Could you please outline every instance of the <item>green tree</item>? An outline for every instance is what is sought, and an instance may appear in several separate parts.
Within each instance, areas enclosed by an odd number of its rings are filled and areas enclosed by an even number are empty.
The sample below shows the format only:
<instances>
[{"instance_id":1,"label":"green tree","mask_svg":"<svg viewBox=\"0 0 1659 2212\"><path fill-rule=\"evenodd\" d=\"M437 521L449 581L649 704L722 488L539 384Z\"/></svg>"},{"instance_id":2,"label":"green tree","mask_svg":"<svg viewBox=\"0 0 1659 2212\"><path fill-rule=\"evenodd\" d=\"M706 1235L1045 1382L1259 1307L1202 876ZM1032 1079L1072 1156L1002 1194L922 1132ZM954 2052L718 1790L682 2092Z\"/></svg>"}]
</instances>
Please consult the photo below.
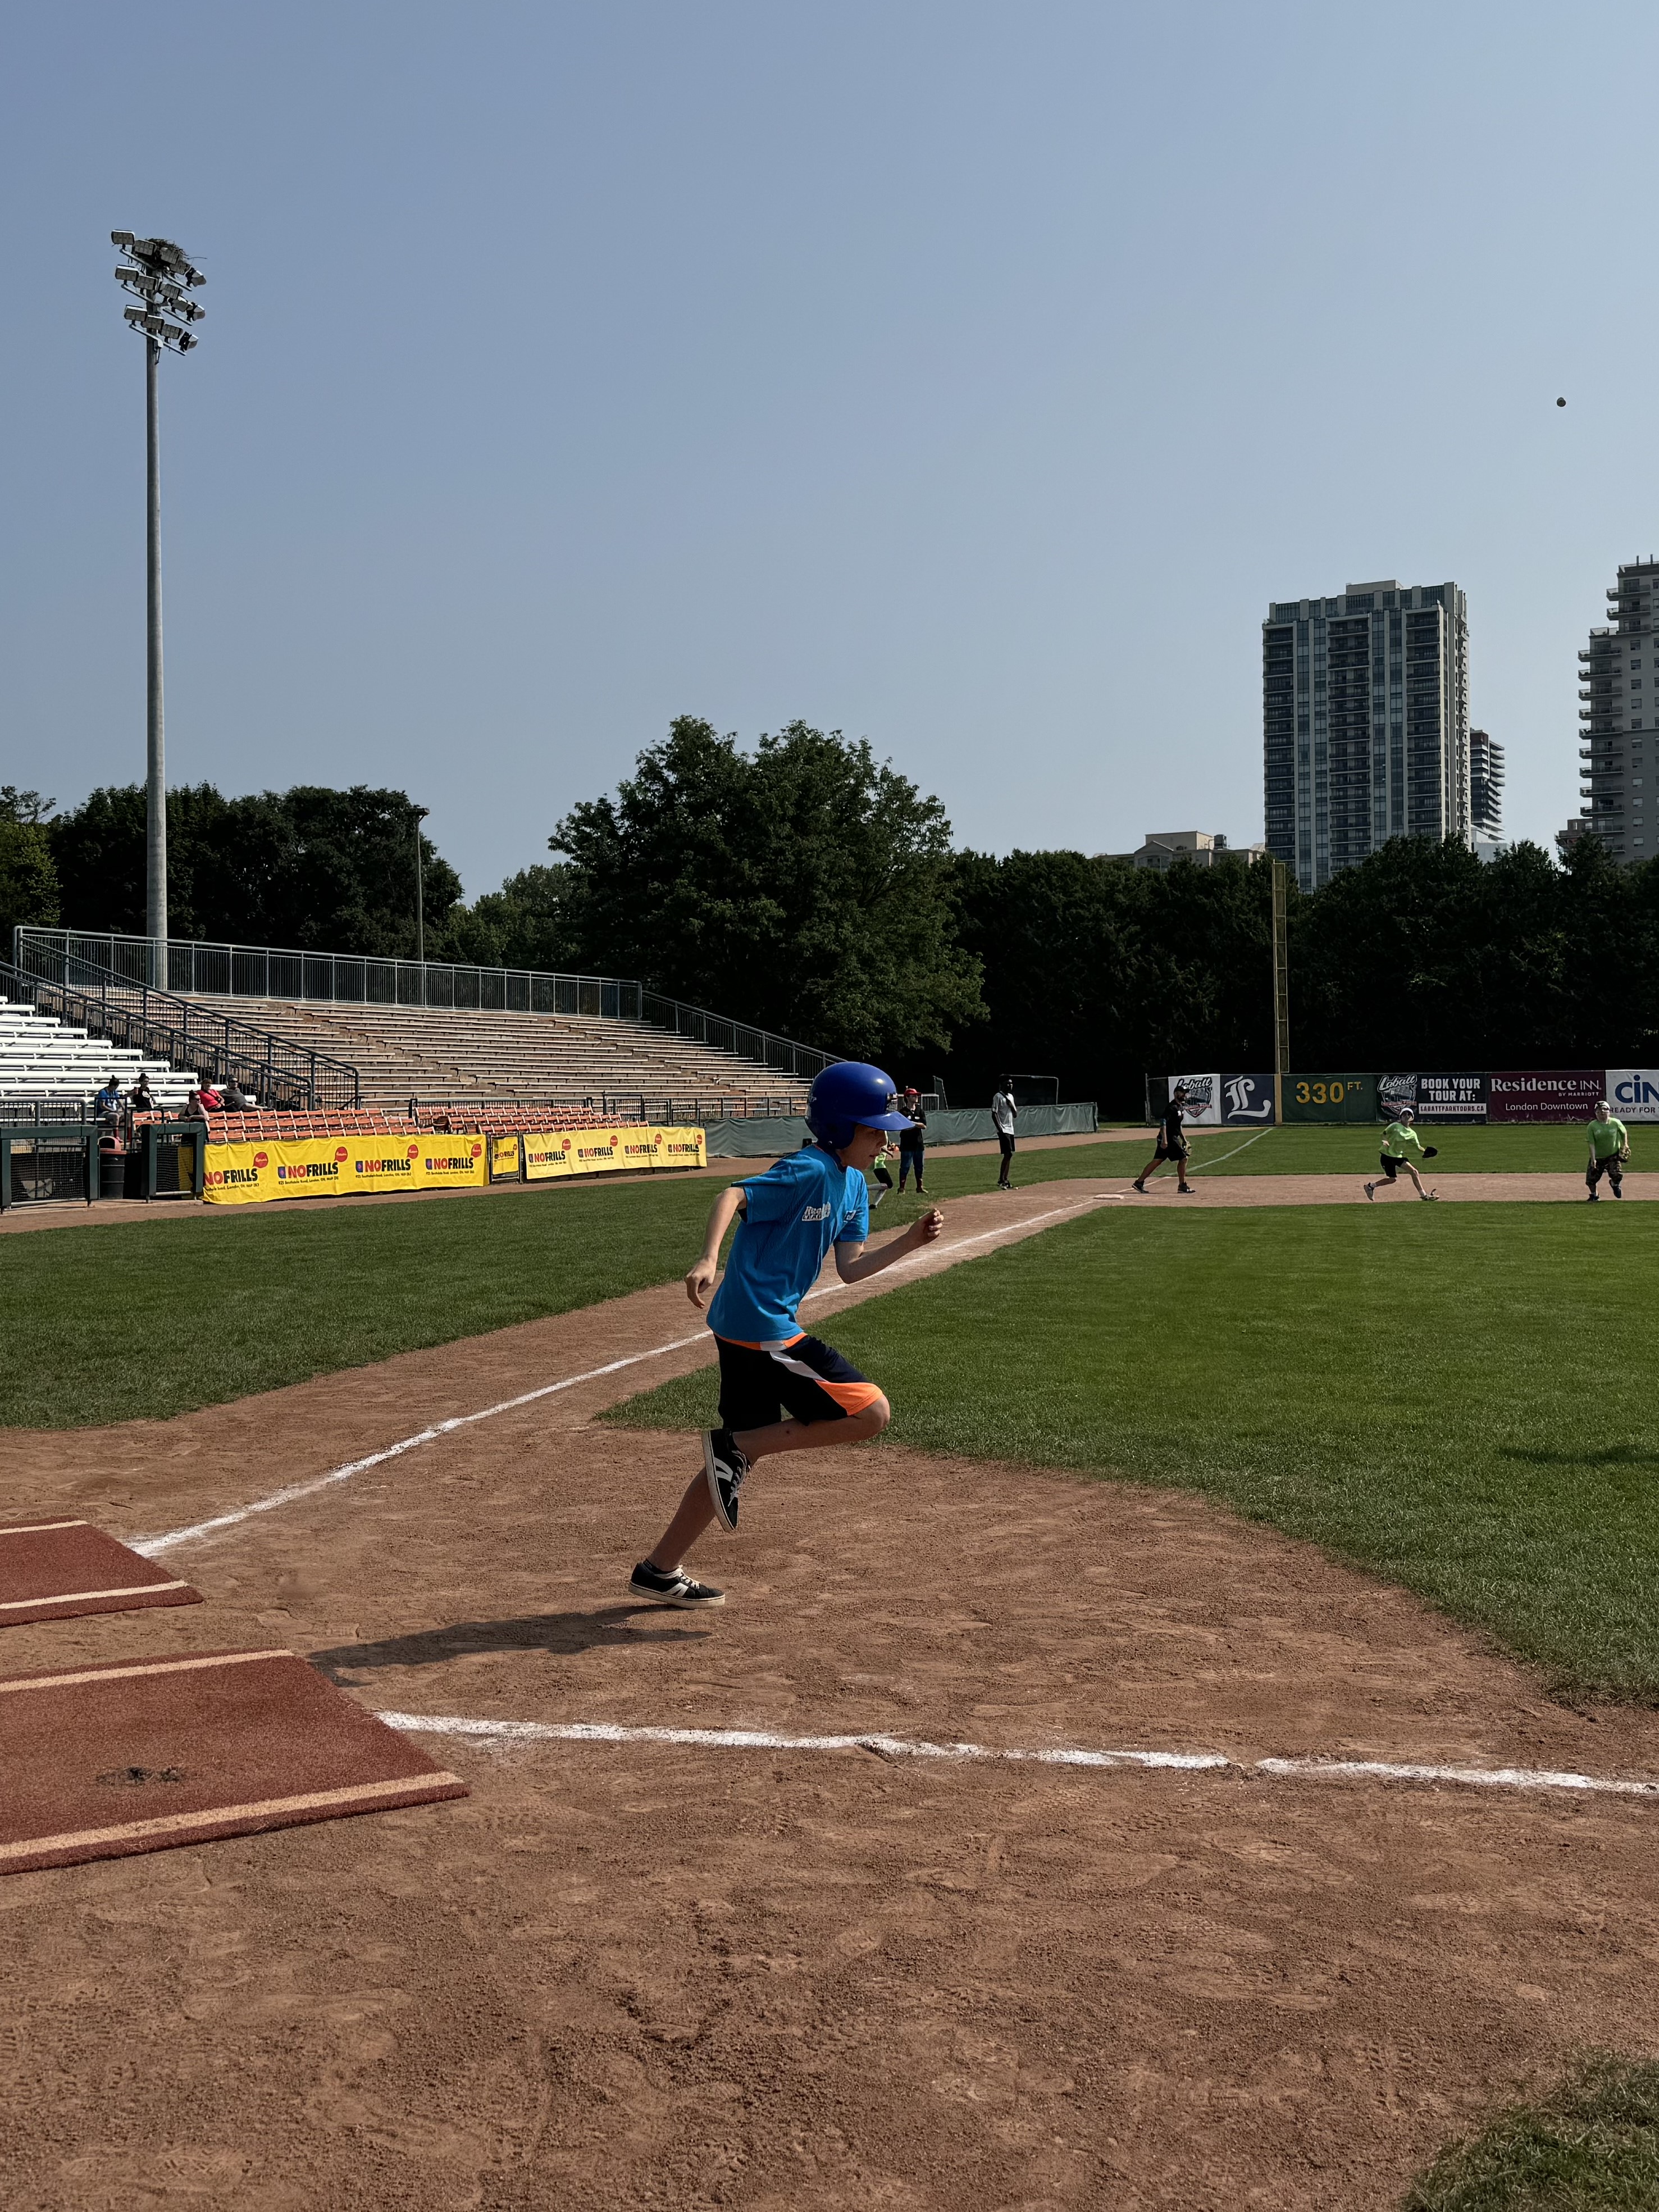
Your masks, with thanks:
<instances>
[{"instance_id":1,"label":"green tree","mask_svg":"<svg viewBox=\"0 0 1659 2212\"><path fill-rule=\"evenodd\" d=\"M442 952L433 956L483 965L544 970L569 969L574 957L563 906L570 872L568 864L543 865L524 869L504 883L500 891L481 895L470 907L458 906L450 916L441 938ZM428 931L429 953L434 941Z\"/></svg>"},{"instance_id":2,"label":"green tree","mask_svg":"<svg viewBox=\"0 0 1659 2212\"><path fill-rule=\"evenodd\" d=\"M60 915L59 888L46 827L39 822L22 820L0 811L0 959L11 960L14 927L24 924L56 925Z\"/></svg>"},{"instance_id":3,"label":"green tree","mask_svg":"<svg viewBox=\"0 0 1659 2212\"><path fill-rule=\"evenodd\" d=\"M1139 1112L1146 1073L1184 1066L1251 1068L1272 1064L1268 873L1231 854L1206 869L1178 859L1167 872L1139 869L1117 858L1053 852L957 855L953 876L960 941L983 963L988 1021L966 1036L944 1070L954 1098L969 1103L1006 1071L1057 1075L1063 1097L1095 1098L1113 1113Z\"/></svg>"},{"instance_id":4,"label":"green tree","mask_svg":"<svg viewBox=\"0 0 1659 2212\"><path fill-rule=\"evenodd\" d=\"M168 794L169 925L172 935L302 949L412 957L416 948L415 817L409 796L398 791L312 787L227 799L210 784L178 787ZM136 786L100 789L48 826L65 913L73 927L142 935L145 927L145 792ZM422 836L423 900L429 951L442 938L462 890L459 875Z\"/></svg>"},{"instance_id":5,"label":"green tree","mask_svg":"<svg viewBox=\"0 0 1659 2212\"><path fill-rule=\"evenodd\" d=\"M884 1056L947 1042L954 1029L981 1013L978 963L953 940L949 827L942 806L859 742L793 722L745 754L704 720L678 717L664 743L644 752L616 793L574 807L549 842L571 867L561 902L574 958L592 969L640 977L657 988L846 1054Z\"/></svg>"}]
</instances>

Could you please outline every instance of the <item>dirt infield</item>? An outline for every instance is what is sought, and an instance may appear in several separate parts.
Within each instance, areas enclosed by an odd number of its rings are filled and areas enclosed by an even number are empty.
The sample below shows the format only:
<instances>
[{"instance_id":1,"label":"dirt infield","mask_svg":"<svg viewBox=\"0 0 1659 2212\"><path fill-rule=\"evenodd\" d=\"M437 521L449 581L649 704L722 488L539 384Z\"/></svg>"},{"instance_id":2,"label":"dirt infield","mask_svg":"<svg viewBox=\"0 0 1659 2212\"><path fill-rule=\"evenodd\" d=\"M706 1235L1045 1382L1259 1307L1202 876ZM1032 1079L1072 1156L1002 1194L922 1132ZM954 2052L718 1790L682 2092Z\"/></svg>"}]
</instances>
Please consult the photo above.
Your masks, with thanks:
<instances>
[{"instance_id":1,"label":"dirt infield","mask_svg":"<svg viewBox=\"0 0 1659 2212\"><path fill-rule=\"evenodd\" d=\"M1195 1203L1233 1206L1371 1204L1382 1208L1422 1203L1404 1177L1392 1191L1378 1182L1376 1199L1368 1202L1364 1191L1365 1176L1360 1175L1304 1174L1232 1176L1208 1174L1199 1163L1193 1170L1191 1197L1180 1196L1174 1178L1160 1176L1150 1185L1146 1201L1127 1191L1133 1203L1173 1201L1183 1208ZM1454 1203L1527 1202L1586 1202L1583 1173L1520 1172L1462 1172L1436 1178L1423 1170L1425 1188L1437 1191L1439 1201ZM1624 1177L1625 1200L1611 1203L1659 1200L1659 1173L1631 1173ZM1103 1177L1099 1188L1129 1190Z\"/></svg>"},{"instance_id":2,"label":"dirt infield","mask_svg":"<svg viewBox=\"0 0 1659 2212\"><path fill-rule=\"evenodd\" d=\"M505 1744L434 1733L410 1739L472 1784L469 1801L3 1881L7 2201L46 2212L191 2205L246 2211L741 2206L783 2212L1385 2207L1448 2129L1584 2042L1652 2051L1659 1967L1652 1801L1277 1776L903 1759L873 1752L602 1741ZM691 1463L685 1441L590 1425L599 1406L705 1357L701 1342L483 1420L163 1553L210 1601L184 1612L21 1626L6 1638L13 1669L245 1643L298 1649L373 1710L472 1719L890 1736L1033 1750L1073 1747L1659 1774L1659 1715L1571 1712L1416 1602L1191 1498L886 1448L763 1467L745 1498L744 1532L699 1556L732 1602L713 1619L632 1609L621 1587ZM131 1541L238 1510L440 1422L688 1335L696 1318L672 1288L164 1423L8 1440L8 1504L88 1512ZM952 1240L1095 1202L1075 1183L951 1205Z\"/></svg>"}]
</instances>

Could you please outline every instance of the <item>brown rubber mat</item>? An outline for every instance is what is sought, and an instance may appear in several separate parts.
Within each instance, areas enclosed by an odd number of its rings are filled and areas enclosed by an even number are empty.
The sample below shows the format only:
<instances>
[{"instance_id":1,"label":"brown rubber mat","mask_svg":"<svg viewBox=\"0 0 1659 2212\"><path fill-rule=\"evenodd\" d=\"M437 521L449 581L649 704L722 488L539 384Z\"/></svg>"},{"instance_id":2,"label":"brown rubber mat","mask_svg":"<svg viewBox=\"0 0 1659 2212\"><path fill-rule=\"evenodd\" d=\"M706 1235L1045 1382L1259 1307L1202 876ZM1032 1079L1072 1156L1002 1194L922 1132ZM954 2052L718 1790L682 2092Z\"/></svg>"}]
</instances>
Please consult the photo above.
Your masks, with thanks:
<instances>
[{"instance_id":1,"label":"brown rubber mat","mask_svg":"<svg viewBox=\"0 0 1659 2212\"><path fill-rule=\"evenodd\" d=\"M88 1522L61 1516L0 1528L0 1626L203 1601L199 1591Z\"/></svg>"},{"instance_id":2,"label":"brown rubber mat","mask_svg":"<svg viewBox=\"0 0 1659 2212\"><path fill-rule=\"evenodd\" d=\"M111 1662L0 1679L0 1874L121 1856L469 1794L466 1785L367 1712L289 1651L232 1651Z\"/></svg>"}]
</instances>

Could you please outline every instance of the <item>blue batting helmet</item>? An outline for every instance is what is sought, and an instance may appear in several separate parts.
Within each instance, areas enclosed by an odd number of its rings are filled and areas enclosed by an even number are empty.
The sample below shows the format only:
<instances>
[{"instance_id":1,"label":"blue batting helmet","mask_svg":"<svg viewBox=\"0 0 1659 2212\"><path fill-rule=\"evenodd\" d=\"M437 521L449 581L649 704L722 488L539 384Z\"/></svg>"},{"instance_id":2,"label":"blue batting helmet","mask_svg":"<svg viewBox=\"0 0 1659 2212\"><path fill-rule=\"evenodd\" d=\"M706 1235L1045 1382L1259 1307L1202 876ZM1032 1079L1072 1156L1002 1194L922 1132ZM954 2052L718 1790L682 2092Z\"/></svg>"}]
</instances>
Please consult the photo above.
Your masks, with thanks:
<instances>
[{"instance_id":1,"label":"blue batting helmet","mask_svg":"<svg viewBox=\"0 0 1659 2212\"><path fill-rule=\"evenodd\" d=\"M872 1064L839 1060L823 1070L811 1084L805 1115L809 1128L820 1143L837 1151L851 1143L854 1129L859 1126L900 1132L913 1126L910 1117L899 1111L896 1090L890 1076Z\"/></svg>"}]
</instances>

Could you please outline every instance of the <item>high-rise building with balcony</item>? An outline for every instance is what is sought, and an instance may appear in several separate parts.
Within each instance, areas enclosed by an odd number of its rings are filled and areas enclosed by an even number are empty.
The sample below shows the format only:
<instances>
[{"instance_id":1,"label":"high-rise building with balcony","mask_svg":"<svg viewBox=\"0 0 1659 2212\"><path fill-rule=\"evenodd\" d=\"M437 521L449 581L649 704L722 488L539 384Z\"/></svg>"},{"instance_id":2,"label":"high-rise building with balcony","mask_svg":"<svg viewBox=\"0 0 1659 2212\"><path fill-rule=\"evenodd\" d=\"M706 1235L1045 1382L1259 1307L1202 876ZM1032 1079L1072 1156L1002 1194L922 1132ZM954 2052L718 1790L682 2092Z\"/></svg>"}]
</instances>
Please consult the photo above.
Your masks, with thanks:
<instances>
[{"instance_id":1,"label":"high-rise building with balcony","mask_svg":"<svg viewBox=\"0 0 1659 2212\"><path fill-rule=\"evenodd\" d=\"M1464 592L1453 583L1409 587L1389 580L1349 586L1340 597L1273 603L1263 627L1265 838L1270 853L1292 867L1302 889L1313 890L1395 836L1472 838L1467 608Z\"/></svg>"},{"instance_id":2,"label":"high-rise building with balcony","mask_svg":"<svg viewBox=\"0 0 1659 2212\"><path fill-rule=\"evenodd\" d=\"M1481 730L1469 731L1470 829L1476 843L1502 839L1503 792L1505 780L1504 746Z\"/></svg>"},{"instance_id":3,"label":"high-rise building with balcony","mask_svg":"<svg viewBox=\"0 0 1659 2212\"><path fill-rule=\"evenodd\" d=\"M1648 825L1650 812L1644 771L1648 757L1659 747L1659 561L1620 564L1617 583L1607 592L1612 625L1590 631L1588 647L1579 650L1580 799L1579 833L1596 835L1615 859L1628 862L1649 857L1659 848L1659 836Z\"/></svg>"}]
</instances>

